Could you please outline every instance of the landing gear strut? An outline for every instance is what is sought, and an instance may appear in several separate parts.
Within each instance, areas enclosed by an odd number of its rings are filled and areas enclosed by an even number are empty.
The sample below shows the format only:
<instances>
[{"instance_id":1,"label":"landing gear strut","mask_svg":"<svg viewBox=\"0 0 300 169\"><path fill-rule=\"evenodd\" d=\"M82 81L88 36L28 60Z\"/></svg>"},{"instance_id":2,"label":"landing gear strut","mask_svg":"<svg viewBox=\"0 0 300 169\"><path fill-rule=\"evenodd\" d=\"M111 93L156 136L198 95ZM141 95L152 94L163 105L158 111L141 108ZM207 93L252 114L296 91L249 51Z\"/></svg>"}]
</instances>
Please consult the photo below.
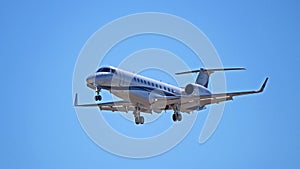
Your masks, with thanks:
<instances>
[{"instance_id":1,"label":"landing gear strut","mask_svg":"<svg viewBox=\"0 0 300 169\"><path fill-rule=\"evenodd\" d=\"M134 112L133 113L135 118L135 122L137 125L142 124L144 124L144 117L142 116L140 116L140 108L137 106L136 105Z\"/></svg>"},{"instance_id":2,"label":"landing gear strut","mask_svg":"<svg viewBox=\"0 0 300 169\"><path fill-rule=\"evenodd\" d=\"M179 105L173 105L172 107L174 111L174 115L173 113L172 118L174 122L179 121L183 120L182 119L182 114L181 116Z\"/></svg>"},{"instance_id":3,"label":"landing gear strut","mask_svg":"<svg viewBox=\"0 0 300 169\"><path fill-rule=\"evenodd\" d=\"M95 98L94 96L95 101L101 101L102 100L102 96L100 94L101 88L100 87L96 87L96 93Z\"/></svg>"}]
</instances>

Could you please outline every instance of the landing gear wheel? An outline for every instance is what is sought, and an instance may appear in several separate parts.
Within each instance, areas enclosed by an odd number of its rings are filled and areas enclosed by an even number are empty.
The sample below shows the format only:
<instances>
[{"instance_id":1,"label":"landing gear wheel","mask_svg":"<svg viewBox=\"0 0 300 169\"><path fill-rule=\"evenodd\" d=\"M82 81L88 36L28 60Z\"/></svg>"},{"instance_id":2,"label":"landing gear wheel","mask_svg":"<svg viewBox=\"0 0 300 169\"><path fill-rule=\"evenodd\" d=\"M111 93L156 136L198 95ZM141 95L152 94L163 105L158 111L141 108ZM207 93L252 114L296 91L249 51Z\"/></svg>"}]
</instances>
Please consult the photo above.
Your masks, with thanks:
<instances>
[{"instance_id":1,"label":"landing gear wheel","mask_svg":"<svg viewBox=\"0 0 300 169\"><path fill-rule=\"evenodd\" d=\"M135 122L137 125L141 123L140 122L139 117L136 117L135 120Z\"/></svg>"},{"instance_id":2,"label":"landing gear wheel","mask_svg":"<svg viewBox=\"0 0 300 169\"><path fill-rule=\"evenodd\" d=\"M172 116L172 118L174 122L179 121L183 120L182 119L182 115L179 113L174 113Z\"/></svg>"},{"instance_id":3,"label":"landing gear wheel","mask_svg":"<svg viewBox=\"0 0 300 169\"><path fill-rule=\"evenodd\" d=\"M172 116L173 121L176 122L177 120L177 118L175 112Z\"/></svg>"},{"instance_id":4,"label":"landing gear wheel","mask_svg":"<svg viewBox=\"0 0 300 169\"><path fill-rule=\"evenodd\" d=\"M179 112L177 115L177 120L180 121L182 120L182 116Z\"/></svg>"},{"instance_id":5,"label":"landing gear wheel","mask_svg":"<svg viewBox=\"0 0 300 169\"><path fill-rule=\"evenodd\" d=\"M144 117L142 116L140 116L139 121L140 119L140 124L144 124Z\"/></svg>"},{"instance_id":6,"label":"landing gear wheel","mask_svg":"<svg viewBox=\"0 0 300 169\"><path fill-rule=\"evenodd\" d=\"M142 116L138 116L140 117L135 117L135 122L137 125L142 124L144 124L144 117Z\"/></svg>"},{"instance_id":7,"label":"landing gear wheel","mask_svg":"<svg viewBox=\"0 0 300 169\"><path fill-rule=\"evenodd\" d=\"M95 101L101 101L102 99L101 95L97 95L94 97Z\"/></svg>"}]
</instances>

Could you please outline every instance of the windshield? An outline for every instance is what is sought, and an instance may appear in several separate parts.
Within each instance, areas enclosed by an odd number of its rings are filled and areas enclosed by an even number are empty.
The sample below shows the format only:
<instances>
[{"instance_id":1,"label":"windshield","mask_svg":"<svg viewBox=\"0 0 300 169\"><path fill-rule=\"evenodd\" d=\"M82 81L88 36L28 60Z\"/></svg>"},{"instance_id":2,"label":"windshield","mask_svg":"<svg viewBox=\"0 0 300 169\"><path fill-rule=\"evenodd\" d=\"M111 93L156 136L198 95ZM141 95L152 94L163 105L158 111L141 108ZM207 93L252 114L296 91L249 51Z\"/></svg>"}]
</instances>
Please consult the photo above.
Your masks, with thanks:
<instances>
[{"instance_id":1,"label":"windshield","mask_svg":"<svg viewBox=\"0 0 300 169\"><path fill-rule=\"evenodd\" d=\"M110 68L106 67L102 67L104 68L100 68L96 71L98 72L102 72L115 73L115 69Z\"/></svg>"}]
</instances>

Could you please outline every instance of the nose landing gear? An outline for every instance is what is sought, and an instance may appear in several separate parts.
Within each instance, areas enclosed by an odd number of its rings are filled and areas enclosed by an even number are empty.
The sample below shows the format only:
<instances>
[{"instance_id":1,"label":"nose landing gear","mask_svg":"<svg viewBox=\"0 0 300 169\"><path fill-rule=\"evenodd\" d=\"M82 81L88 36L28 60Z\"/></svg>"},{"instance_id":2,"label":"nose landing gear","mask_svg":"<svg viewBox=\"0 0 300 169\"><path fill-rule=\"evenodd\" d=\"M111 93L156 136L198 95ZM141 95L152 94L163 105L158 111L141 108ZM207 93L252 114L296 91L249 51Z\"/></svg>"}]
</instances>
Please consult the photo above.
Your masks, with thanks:
<instances>
[{"instance_id":1,"label":"nose landing gear","mask_svg":"<svg viewBox=\"0 0 300 169\"><path fill-rule=\"evenodd\" d=\"M95 101L101 101L102 100L102 96L100 94L101 88L100 87L96 87L96 93L95 98L94 96Z\"/></svg>"}]
</instances>

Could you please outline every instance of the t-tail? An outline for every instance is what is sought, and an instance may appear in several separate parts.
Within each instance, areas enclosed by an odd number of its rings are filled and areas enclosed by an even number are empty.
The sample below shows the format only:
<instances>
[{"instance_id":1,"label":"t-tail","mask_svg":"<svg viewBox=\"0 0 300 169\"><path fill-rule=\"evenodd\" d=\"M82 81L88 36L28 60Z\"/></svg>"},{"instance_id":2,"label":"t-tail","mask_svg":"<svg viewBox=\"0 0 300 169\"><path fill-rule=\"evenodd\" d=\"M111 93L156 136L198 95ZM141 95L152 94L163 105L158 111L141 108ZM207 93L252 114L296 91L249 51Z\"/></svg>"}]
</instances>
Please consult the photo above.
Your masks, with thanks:
<instances>
[{"instance_id":1,"label":"t-tail","mask_svg":"<svg viewBox=\"0 0 300 169\"><path fill-rule=\"evenodd\" d=\"M203 86L207 88L208 87L209 79L210 75L215 72L221 71L238 70L247 70L244 68L223 68L211 69L201 68L198 70L194 70L182 72L176 73L176 75L186 74L193 73L198 73L198 75L196 79L195 83Z\"/></svg>"}]
</instances>

